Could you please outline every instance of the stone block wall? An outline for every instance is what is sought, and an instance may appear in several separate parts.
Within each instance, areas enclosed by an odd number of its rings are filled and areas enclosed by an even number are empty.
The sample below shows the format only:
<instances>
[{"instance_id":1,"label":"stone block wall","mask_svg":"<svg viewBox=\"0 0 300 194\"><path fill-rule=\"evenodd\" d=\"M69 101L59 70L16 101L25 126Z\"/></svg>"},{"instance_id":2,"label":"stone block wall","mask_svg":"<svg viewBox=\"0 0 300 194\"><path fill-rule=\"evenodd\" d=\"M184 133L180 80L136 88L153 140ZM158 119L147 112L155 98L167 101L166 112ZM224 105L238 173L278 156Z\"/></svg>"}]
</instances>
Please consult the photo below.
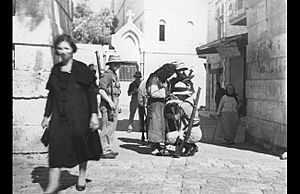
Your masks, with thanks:
<instances>
[{"instance_id":1,"label":"stone block wall","mask_svg":"<svg viewBox=\"0 0 300 194\"><path fill-rule=\"evenodd\" d=\"M248 4L247 18L248 40L246 63L246 90L247 106L246 129L246 141L250 141L271 149L283 148L287 148L287 121L286 76L287 65L286 44L287 35L286 32L286 0L250 0Z\"/></svg>"},{"instance_id":2,"label":"stone block wall","mask_svg":"<svg viewBox=\"0 0 300 194\"><path fill-rule=\"evenodd\" d=\"M45 88L49 74L54 63L58 62L58 57L54 55L53 40L57 35L65 32L69 32L72 28L72 0L33 0L29 1L23 0L16 0L14 3L13 28L13 42L14 58L12 66L13 84L13 153L43 152L47 149L40 143L40 138L42 134L43 130L40 125L43 115L47 95L48 91Z\"/></svg>"}]
</instances>

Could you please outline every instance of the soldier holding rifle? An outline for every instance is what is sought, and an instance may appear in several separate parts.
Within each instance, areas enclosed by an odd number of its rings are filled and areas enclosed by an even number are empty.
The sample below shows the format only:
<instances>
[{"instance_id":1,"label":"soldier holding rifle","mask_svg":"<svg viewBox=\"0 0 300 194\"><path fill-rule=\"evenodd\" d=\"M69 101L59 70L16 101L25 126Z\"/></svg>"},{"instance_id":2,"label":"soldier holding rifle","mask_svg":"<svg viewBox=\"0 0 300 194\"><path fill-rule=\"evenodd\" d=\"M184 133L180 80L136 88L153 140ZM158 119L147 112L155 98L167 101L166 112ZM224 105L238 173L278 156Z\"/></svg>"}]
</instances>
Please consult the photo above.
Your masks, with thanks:
<instances>
[{"instance_id":1,"label":"soldier holding rifle","mask_svg":"<svg viewBox=\"0 0 300 194\"><path fill-rule=\"evenodd\" d=\"M121 92L119 80L116 72L121 66L123 62L119 56L110 55L107 63L105 64L110 66L100 77L99 82L99 93L101 96L100 110L102 115L102 128L100 133L100 137L103 150L103 155L102 153L101 158L106 158L115 159L119 152L112 151L112 144L114 141L114 136L117 125L118 118L119 98Z\"/></svg>"},{"instance_id":2,"label":"soldier holding rifle","mask_svg":"<svg viewBox=\"0 0 300 194\"><path fill-rule=\"evenodd\" d=\"M200 91L200 87L195 98L191 91L189 91L187 86L182 82L180 82L175 85L173 95L179 98L176 100L171 100L166 103L165 111L165 115L167 120L168 131L169 131L166 135L167 143L175 145L176 147L175 157L184 156L191 156L198 152L198 148L195 143L200 141L202 137L202 133L200 127L200 120L198 116L197 109L197 103L199 99ZM183 147L185 151L182 153Z\"/></svg>"}]
</instances>

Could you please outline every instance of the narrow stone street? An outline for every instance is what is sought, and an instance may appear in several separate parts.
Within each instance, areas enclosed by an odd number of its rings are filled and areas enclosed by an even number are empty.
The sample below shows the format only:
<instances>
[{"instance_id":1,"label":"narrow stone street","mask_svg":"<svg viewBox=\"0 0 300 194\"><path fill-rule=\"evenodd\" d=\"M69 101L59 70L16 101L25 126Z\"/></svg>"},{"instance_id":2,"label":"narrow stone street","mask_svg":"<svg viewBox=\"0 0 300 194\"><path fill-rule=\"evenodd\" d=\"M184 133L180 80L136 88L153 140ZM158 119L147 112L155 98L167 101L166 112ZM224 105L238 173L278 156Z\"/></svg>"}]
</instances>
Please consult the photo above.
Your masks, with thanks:
<instances>
[{"instance_id":1,"label":"narrow stone street","mask_svg":"<svg viewBox=\"0 0 300 194\"><path fill-rule=\"evenodd\" d=\"M253 146L242 144L236 144L226 147L219 144L198 143L199 151L195 156L187 157L174 158L163 156L154 156L149 154L149 148L140 142L141 132L136 132L128 133L125 131L117 131L117 140L115 145L115 149L119 154L116 159L102 159L99 161L92 161L88 163L87 182L87 186L85 191L81 192L76 191L75 186L77 179L78 167L70 169L63 169L61 175L61 184L60 193L66 193L70 194L77 193L99 194L122 193L151 193L155 194L159 193L186 194L201 193L208 194L237 193L287 193L287 187L286 177L287 171L287 160L280 160L279 157L268 154ZM47 184L48 178L47 153L43 154L31 154L23 155L17 154L13 155L13 193L42 193Z\"/></svg>"}]
</instances>

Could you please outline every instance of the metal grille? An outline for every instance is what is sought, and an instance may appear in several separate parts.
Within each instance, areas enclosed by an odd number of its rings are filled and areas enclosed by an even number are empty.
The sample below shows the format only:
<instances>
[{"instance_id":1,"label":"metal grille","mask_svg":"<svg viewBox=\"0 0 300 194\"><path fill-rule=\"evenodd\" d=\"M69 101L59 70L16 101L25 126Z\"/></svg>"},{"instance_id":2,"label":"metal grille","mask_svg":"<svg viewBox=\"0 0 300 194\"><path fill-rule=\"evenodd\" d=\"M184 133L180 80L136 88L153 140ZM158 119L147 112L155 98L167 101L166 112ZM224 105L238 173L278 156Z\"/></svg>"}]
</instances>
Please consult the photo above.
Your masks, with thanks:
<instances>
[{"instance_id":1,"label":"metal grille","mask_svg":"<svg viewBox=\"0 0 300 194\"><path fill-rule=\"evenodd\" d=\"M133 64L131 65L121 66L119 70L119 80L125 82L130 82L134 80L134 76L133 78L134 73L138 70L137 69L135 64Z\"/></svg>"}]
</instances>

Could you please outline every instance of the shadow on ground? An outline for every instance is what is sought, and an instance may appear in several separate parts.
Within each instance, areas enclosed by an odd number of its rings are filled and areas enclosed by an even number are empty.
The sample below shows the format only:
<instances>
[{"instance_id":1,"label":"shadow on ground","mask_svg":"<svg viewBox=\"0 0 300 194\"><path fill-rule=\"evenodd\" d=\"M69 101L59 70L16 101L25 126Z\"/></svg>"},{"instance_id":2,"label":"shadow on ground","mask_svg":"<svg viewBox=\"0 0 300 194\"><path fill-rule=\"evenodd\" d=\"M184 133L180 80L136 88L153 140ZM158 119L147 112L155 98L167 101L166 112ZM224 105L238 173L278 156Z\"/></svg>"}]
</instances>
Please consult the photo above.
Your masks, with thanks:
<instances>
[{"instance_id":1,"label":"shadow on ground","mask_svg":"<svg viewBox=\"0 0 300 194\"><path fill-rule=\"evenodd\" d=\"M231 145L226 145L224 139L219 137L219 135L222 129L222 125L219 119L218 118L210 117L211 118L200 117L200 126L203 134L201 142L204 143L231 148L256 152L259 153L267 154L275 156L278 156L284 151L280 149L274 149L272 150L261 147L263 146L256 145L252 143L245 142L245 135L246 137L244 126L240 120L235 140L236 143Z\"/></svg>"},{"instance_id":2,"label":"shadow on ground","mask_svg":"<svg viewBox=\"0 0 300 194\"><path fill-rule=\"evenodd\" d=\"M215 145L230 148L244 150L251 151L259 153L271 155L276 156L280 155L278 154L280 153L276 153L270 150L265 149L257 145L254 145L249 143L243 142L245 143L236 143L231 145L227 145L223 142L226 142L221 140L217 140L213 142L211 141L200 141L203 143Z\"/></svg>"},{"instance_id":3,"label":"shadow on ground","mask_svg":"<svg viewBox=\"0 0 300 194\"><path fill-rule=\"evenodd\" d=\"M49 172L49 168L44 166L38 166L40 167L35 167L31 173L32 183L39 183L42 189L45 190L47 186L49 179L48 181ZM70 174L68 170L62 170L60 176L60 185L57 191L58 192L62 190L64 190L72 186L76 185L78 178L79 177L71 174ZM87 182L91 182L91 180L87 179L86 180Z\"/></svg>"},{"instance_id":4,"label":"shadow on ground","mask_svg":"<svg viewBox=\"0 0 300 194\"><path fill-rule=\"evenodd\" d=\"M251 151L259 153L267 154L275 156L279 156L283 151L281 150L277 151L271 150L266 149L260 146L245 142L241 143L236 143L232 145L227 145L223 142L225 142L222 138L218 138L218 134L220 133L221 127L220 123L218 123L218 120L214 118L205 118L201 117L202 119L200 120L202 133L202 138L201 142L204 143L209 144L236 149ZM149 148L145 147L142 143L140 139L122 138L118 138L118 139L129 144L124 144L120 145L120 147L131 150L143 154L149 154L150 150ZM117 124L117 131L127 131L127 129L128 119L122 119L124 120L119 120ZM134 120L132 133L133 132L139 132L139 127L138 120ZM238 134L241 138L244 134ZM214 141L211 140L214 139ZM146 133L145 136L146 138Z\"/></svg>"},{"instance_id":5,"label":"shadow on ground","mask_svg":"<svg viewBox=\"0 0 300 194\"><path fill-rule=\"evenodd\" d=\"M150 152L150 148L148 147L146 142L143 142L139 139L129 138L119 137L118 140L119 140L125 143L126 144L121 144L120 147L126 149L134 151L141 154L151 154Z\"/></svg>"},{"instance_id":6,"label":"shadow on ground","mask_svg":"<svg viewBox=\"0 0 300 194\"><path fill-rule=\"evenodd\" d=\"M116 130L119 131L127 131L128 123L128 119L124 119L122 120L118 120L117 126ZM138 120L134 120L133 123L133 130L131 131L135 132L139 132L139 122Z\"/></svg>"}]
</instances>

